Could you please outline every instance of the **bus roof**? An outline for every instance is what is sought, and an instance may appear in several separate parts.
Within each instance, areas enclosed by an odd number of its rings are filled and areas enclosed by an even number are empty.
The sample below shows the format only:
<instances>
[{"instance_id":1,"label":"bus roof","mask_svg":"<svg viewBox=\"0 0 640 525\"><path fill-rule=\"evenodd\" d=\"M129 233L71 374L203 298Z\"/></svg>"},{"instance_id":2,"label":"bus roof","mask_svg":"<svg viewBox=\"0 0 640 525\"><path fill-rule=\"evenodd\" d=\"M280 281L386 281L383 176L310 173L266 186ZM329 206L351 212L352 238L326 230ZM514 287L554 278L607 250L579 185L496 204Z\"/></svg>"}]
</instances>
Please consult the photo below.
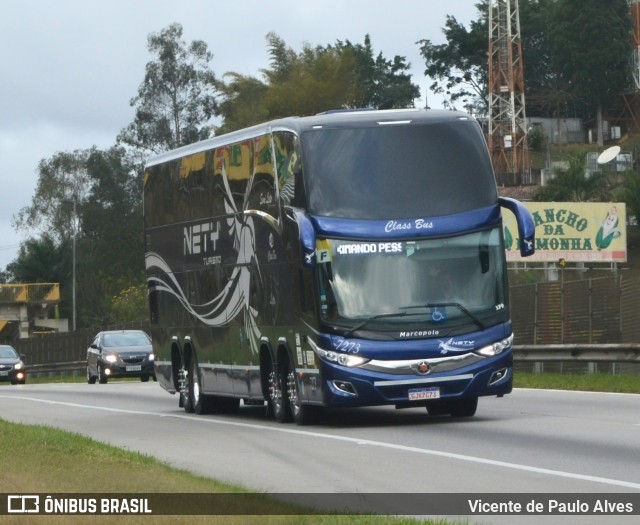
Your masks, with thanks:
<instances>
[{"instance_id":1,"label":"bus roof","mask_svg":"<svg viewBox=\"0 0 640 525\"><path fill-rule=\"evenodd\" d=\"M219 147L249 139L262 135L270 131L276 131L289 130L299 135L304 131L326 127L338 128L343 127L355 127L376 125L419 125L432 124L458 120L475 120L466 113L458 111L410 108L406 109L382 110L361 109L357 110L335 110L307 117L289 117L275 120L201 141L159 154L147 160L146 168L159 164Z\"/></svg>"}]
</instances>

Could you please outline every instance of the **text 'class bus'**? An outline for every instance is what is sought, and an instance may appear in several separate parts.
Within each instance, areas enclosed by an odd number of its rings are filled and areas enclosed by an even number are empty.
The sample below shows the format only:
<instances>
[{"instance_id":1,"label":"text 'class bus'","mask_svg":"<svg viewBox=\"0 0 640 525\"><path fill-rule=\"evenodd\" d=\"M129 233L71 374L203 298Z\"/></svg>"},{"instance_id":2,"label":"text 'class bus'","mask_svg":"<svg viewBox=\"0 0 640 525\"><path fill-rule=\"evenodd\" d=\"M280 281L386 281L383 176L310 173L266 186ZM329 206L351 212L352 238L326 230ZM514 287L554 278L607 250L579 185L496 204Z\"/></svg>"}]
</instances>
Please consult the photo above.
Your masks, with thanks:
<instances>
[{"instance_id":1,"label":"text 'class bus'","mask_svg":"<svg viewBox=\"0 0 640 525\"><path fill-rule=\"evenodd\" d=\"M529 212L516 200L499 197L486 143L477 120L462 112L413 109L403 110L330 112L312 117L285 118L199 142L149 159L144 182L145 253L156 376L163 389L179 395L179 403L188 413L234 412L240 404L261 405L280 422L308 423L324 407L358 407L367 406L426 407L430 415L474 416L479 396L502 396L512 391L512 327L510 316L501 205L513 212L518 222L521 255L533 254L534 227Z\"/></svg>"}]
</instances>

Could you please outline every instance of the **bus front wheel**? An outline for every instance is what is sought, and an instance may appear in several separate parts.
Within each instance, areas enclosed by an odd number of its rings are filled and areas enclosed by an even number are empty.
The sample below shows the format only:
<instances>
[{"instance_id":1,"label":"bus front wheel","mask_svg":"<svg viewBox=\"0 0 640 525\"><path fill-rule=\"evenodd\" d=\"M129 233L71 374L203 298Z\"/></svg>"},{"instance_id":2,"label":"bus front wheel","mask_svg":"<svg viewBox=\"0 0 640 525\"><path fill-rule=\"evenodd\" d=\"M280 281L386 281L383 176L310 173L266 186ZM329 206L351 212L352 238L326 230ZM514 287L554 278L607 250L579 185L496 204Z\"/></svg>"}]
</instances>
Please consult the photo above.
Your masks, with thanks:
<instances>
[{"instance_id":1,"label":"bus front wheel","mask_svg":"<svg viewBox=\"0 0 640 525\"><path fill-rule=\"evenodd\" d=\"M470 398L466 398L451 400L441 400L429 402L426 407L430 416L437 416L450 415L455 418L466 417L471 417L475 415L477 409L478 397L472 397Z\"/></svg>"},{"instance_id":2,"label":"bus front wheel","mask_svg":"<svg viewBox=\"0 0 640 525\"><path fill-rule=\"evenodd\" d=\"M461 399L453 400L449 402L451 417L471 417L475 415L477 408L478 401L478 397L474 397L470 398L465 398Z\"/></svg>"}]
</instances>

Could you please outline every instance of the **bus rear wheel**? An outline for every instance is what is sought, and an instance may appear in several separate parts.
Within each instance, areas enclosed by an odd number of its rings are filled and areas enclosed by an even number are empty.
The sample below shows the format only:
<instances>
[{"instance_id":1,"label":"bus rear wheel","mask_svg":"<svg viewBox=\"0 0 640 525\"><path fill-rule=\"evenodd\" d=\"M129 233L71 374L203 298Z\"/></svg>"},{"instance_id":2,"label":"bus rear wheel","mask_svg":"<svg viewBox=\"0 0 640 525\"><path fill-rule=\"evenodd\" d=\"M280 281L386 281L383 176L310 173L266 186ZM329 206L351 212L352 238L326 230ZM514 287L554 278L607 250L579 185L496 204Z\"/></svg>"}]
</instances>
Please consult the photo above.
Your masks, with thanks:
<instances>
[{"instance_id":1,"label":"bus rear wheel","mask_svg":"<svg viewBox=\"0 0 640 525\"><path fill-rule=\"evenodd\" d=\"M214 413L216 409L215 397L203 394L201 388L202 383L200 370L198 366L198 361L195 352L193 352L190 361L189 372L187 376L188 386L188 394L185 400L184 407L186 412L194 412L198 414L207 414Z\"/></svg>"},{"instance_id":2,"label":"bus rear wheel","mask_svg":"<svg viewBox=\"0 0 640 525\"><path fill-rule=\"evenodd\" d=\"M276 420L281 423L285 423L292 420L291 412L286 399L286 390L283 385L286 385L286 373L287 367L279 367L274 363L273 367L269 375L269 388L268 411L271 412Z\"/></svg>"},{"instance_id":3,"label":"bus rear wheel","mask_svg":"<svg viewBox=\"0 0 640 525\"><path fill-rule=\"evenodd\" d=\"M287 398L292 416L292 417L296 424L301 425L305 425L311 423L315 418L316 412L316 408L302 403L300 396L301 391L295 371L295 366L290 361L286 376Z\"/></svg>"}]
</instances>

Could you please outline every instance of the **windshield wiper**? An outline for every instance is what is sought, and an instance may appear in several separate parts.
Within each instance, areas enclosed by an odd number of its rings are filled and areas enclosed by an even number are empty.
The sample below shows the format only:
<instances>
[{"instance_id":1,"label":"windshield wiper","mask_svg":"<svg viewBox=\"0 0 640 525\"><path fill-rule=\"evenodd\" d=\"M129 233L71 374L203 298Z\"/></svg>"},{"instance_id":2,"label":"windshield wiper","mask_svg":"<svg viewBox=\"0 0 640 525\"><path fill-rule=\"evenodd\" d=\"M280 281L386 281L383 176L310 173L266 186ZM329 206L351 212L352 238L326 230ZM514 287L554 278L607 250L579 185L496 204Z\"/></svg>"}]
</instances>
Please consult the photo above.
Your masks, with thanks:
<instances>
[{"instance_id":1,"label":"windshield wiper","mask_svg":"<svg viewBox=\"0 0 640 525\"><path fill-rule=\"evenodd\" d=\"M421 308L434 308L453 307L457 308L471 319L480 329L484 330L485 328L484 324L473 314L465 307L459 303L453 302L451 303L429 303L421 305L413 305L399 308L402 310L406 309Z\"/></svg>"},{"instance_id":2,"label":"windshield wiper","mask_svg":"<svg viewBox=\"0 0 640 525\"><path fill-rule=\"evenodd\" d=\"M389 313L374 315L367 318L346 332L345 333L345 337L348 337L358 330L362 328L370 322L378 319L390 317L403 317L407 315L407 312L398 312L394 313Z\"/></svg>"}]
</instances>

